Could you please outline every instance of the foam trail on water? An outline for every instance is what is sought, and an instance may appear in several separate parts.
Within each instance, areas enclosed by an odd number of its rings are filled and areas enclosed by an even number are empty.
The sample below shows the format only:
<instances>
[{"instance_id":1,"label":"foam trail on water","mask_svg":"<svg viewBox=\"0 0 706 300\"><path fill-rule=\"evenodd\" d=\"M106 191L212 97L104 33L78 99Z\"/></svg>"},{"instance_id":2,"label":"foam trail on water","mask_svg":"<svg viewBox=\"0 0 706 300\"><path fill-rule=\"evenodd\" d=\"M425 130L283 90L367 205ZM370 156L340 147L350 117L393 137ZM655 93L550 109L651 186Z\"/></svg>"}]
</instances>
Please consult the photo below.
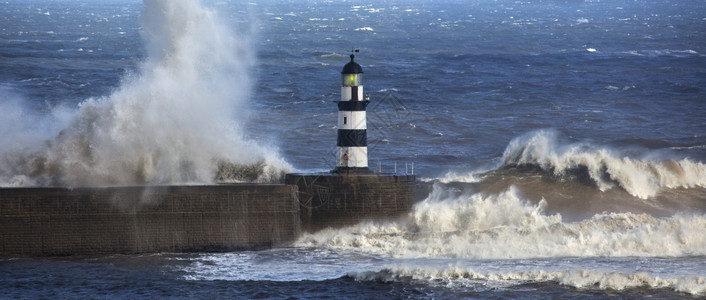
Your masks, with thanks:
<instances>
[{"instance_id":1,"label":"foam trail on water","mask_svg":"<svg viewBox=\"0 0 706 300\"><path fill-rule=\"evenodd\" d=\"M427 257L489 259L545 258L552 257L677 257L706 255L706 237L702 234L706 225L706 215L690 214L677 214L670 217L658 218L646 214L624 213L603 213L578 222L565 222L560 214L547 215L543 212L547 203L543 200L535 205L523 199L516 187L499 194L489 195L473 193L460 193L455 189L436 184L427 199L415 205L408 218L403 221L382 223L366 222L339 230L325 230L301 237L297 245L361 251L378 255L403 258Z\"/></svg>"},{"instance_id":2,"label":"foam trail on water","mask_svg":"<svg viewBox=\"0 0 706 300\"><path fill-rule=\"evenodd\" d=\"M247 115L247 104L251 90L249 71L254 58L246 35L238 36L220 21L216 13L201 6L198 1L182 0L146 0L142 17L143 31L148 57L140 64L138 74L125 78L123 84L111 95L100 98L91 98L81 103L75 117L58 135L28 154L3 153L0 177L7 185L21 177L34 184L67 186L196 183L210 183L215 180L268 182L278 180L289 167L275 152L244 138L242 125Z\"/></svg>"},{"instance_id":3,"label":"foam trail on water","mask_svg":"<svg viewBox=\"0 0 706 300\"><path fill-rule=\"evenodd\" d=\"M546 271L542 270L513 272L509 271L481 272L469 268L449 267L443 268L392 266L378 272L352 272L348 275L360 281L394 281L406 278L446 286L469 286L477 289L479 285L485 286L490 285L511 285L521 282L545 282L552 281L567 286L578 288L598 288L602 290L622 290L645 287L656 289L664 288L693 295L706 295L706 276L690 276L666 278L649 274L643 272L633 274L629 273L589 270Z\"/></svg>"}]
</instances>

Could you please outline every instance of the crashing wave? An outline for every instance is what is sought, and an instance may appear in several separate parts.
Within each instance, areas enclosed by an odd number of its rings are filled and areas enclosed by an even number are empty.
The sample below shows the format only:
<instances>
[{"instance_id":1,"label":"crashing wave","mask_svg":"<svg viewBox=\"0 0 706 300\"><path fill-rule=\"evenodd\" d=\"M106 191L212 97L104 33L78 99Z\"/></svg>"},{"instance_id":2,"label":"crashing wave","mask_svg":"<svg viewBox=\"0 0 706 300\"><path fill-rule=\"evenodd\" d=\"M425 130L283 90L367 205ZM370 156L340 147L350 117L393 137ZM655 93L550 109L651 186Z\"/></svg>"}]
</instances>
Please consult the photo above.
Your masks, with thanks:
<instances>
[{"instance_id":1,"label":"crashing wave","mask_svg":"<svg viewBox=\"0 0 706 300\"><path fill-rule=\"evenodd\" d=\"M701 162L694 162L687 158L681 160L638 158L622 155L618 151L605 147L597 147L587 143L579 143L564 145L558 142L558 135L556 131L542 130L519 137L510 142L503 155L502 162L502 167L524 166L536 166L557 176L563 176L579 172L585 172L592 181L603 191L618 186L634 196L645 199L655 196L663 189L706 187L706 165Z\"/></svg>"},{"instance_id":2,"label":"crashing wave","mask_svg":"<svg viewBox=\"0 0 706 300\"><path fill-rule=\"evenodd\" d=\"M246 139L241 126L246 120L246 103L249 99L251 87L249 72L253 59L247 36L237 36L220 20L215 12L201 7L198 1L179 0L175 1L147 0L142 16L143 32L148 56L140 65L138 74L125 78L123 84L111 95L96 99L92 98L81 103L74 117L58 135L33 148L21 147L2 153L0 160L0 178L6 185L29 184L68 186L198 183L212 183L219 179L267 181L276 179L281 172L290 168L273 150ZM263 174L238 176L224 175L223 165L256 165Z\"/></svg>"},{"instance_id":3,"label":"crashing wave","mask_svg":"<svg viewBox=\"0 0 706 300\"><path fill-rule=\"evenodd\" d=\"M302 236L298 242L297 246L355 250L378 255L403 258L426 257L492 259L505 259L559 257L666 257L701 256L706 255L706 237L702 233L706 226L706 215L677 214L669 217L659 218L647 214L625 213L605 213L595 215L591 218L575 222L565 222L560 214L547 215L545 211L547 204L544 200L535 205L523 199L515 187L496 195L470 194L436 184L429 197L415 206L407 219L393 222L366 222L339 230L326 230Z\"/></svg>"}]
</instances>

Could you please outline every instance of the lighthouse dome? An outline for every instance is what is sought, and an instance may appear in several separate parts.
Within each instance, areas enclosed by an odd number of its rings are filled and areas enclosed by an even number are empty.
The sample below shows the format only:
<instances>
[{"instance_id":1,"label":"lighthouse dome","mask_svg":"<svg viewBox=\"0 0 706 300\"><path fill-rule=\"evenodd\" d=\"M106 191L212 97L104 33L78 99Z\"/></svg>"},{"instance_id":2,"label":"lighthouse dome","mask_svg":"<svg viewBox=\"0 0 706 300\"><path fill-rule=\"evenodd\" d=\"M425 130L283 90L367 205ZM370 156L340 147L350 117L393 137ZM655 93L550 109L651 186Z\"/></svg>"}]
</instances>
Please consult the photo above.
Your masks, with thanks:
<instances>
[{"instance_id":1,"label":"lighthouse dome","mask_svg":"<svg viewBox=\"0 0 706 300\"><path fill-rule=\"evenodd\" d=\"M345 65L341 73L344 74L354 74L363 73L362 67L354 61L354 57L356 57L352 54L350 55L351 61Z\"/></svg>"}]
</instances>

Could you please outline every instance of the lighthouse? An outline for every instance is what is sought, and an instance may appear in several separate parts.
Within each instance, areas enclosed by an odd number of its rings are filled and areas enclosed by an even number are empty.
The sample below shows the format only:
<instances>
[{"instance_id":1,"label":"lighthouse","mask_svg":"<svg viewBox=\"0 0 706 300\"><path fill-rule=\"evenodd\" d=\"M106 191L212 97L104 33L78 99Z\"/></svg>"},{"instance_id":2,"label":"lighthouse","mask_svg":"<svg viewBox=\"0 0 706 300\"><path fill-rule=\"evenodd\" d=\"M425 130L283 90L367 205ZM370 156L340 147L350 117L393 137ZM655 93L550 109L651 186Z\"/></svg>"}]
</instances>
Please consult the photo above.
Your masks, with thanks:
<instances>
[{"instance_id":1,"label":"lighthouse","mask_svg":"<svg viewBox=\"0 0 706 300\"><path fill-rule=\"evenodd\" d=\"M363 73L362 67L354 61L355 56L350 54L350 59L341 72L341 99L333 99L338 106L337 129L336 166L330 172L305 174L297 173L285 174L285 183L295 188L293 195L300 208L301 230L309 232L315 232L325 228L347 226L359 223L361 220L393 218L408 214L414 204L415 175L411 174L388 173L382 172L380 167L375 171L369 169L367 153L367 141L366 108L370 103L368 95L364 94L362 77Z\"/></svg>"},{"instance_id":2,"label":"lighthouse","mask_svg":"<svg viewBox=\"0 0 706 300\"><path fill-rule=\"evenodd\" d=\"M342 82L341 93L341 99L337 103L338 107L337 156L337 166L334 172L340 173L363 172L368 172L367 143L366 108L369 103L369 99L367 95L364 96L362 79L363 71L361 66L354 61L355 56L351 53L350 60L344 67L341 73Z\"/></svg>"}]
</instances>

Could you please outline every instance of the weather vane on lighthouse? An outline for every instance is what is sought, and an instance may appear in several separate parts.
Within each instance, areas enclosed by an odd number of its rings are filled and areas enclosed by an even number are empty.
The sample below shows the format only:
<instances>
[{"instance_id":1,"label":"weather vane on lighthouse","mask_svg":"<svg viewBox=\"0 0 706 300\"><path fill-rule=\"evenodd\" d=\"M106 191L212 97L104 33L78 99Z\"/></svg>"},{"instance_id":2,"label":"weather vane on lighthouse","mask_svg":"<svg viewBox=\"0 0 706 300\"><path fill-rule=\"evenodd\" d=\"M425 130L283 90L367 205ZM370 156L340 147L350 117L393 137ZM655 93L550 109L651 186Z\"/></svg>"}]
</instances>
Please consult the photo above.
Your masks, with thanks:
<instances>
[{"instance_id":1,"label":"weather vane on lighthouse","mask_svg":"<svg viewBox=\"0 0 706 300\"><path fill-rule=\"evenodd\" d=\"M337 102L339 113L338 111L337 162L337 168L333 171L339 173L364 172L371 172L368 168L367 143L366 108L370 101L368 95L364 96L362 79L363 71L361 66L354 61L355 55L351 53L350 60L343 68L341 75L342 80L341 95L341 100ZM360 52L356 48L350 52Z\"/></svg>"}]
</instances>

